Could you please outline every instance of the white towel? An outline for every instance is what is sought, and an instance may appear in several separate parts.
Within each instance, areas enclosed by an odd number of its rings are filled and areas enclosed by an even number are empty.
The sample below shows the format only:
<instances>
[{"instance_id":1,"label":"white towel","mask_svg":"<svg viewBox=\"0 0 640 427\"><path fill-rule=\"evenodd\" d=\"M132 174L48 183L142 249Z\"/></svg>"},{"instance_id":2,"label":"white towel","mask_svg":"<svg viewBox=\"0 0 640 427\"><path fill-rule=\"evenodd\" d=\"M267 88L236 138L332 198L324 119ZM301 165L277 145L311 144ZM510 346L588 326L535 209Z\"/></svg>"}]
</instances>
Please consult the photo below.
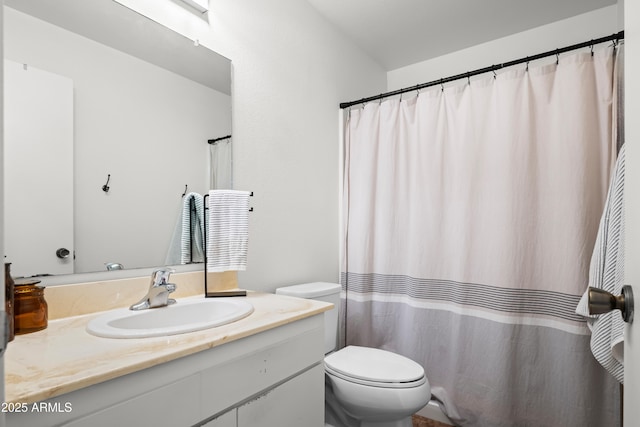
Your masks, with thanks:
<instances>
[{"instance_id":1,"label":"white towel","mask_svg":"<svg viewBox=\"0 0 640 427\"><path fill-rule=\"evenodd\" d=\"M601 219L593 254L591 260L589 276L589 286L606 290L614 295L620 295L624 284L624 187L625 165L625 148L623 144L619 152L609 189L603 215ZM592 334L590 345L592 353L598 362L622 384L624 377L624 334L624 322L619 311L615 310L605 314L590 316L588 310L588 290L582 297L576 309L577 314L587 317L587 322Z\"/></svg>"},{"instance_id":2,"label":"white towel","mask_svg":"<svg viewBox=\"0 0 640 427\"><path fill-rule=\"evenodd\" d=\"M209 195L209 214L207 239L207 265L208 271L215 272L242 270L246 270L248 245L248 225L249 201L250 193L245 191L225 190L210 190Z\"/></svg>"}]
</instances>

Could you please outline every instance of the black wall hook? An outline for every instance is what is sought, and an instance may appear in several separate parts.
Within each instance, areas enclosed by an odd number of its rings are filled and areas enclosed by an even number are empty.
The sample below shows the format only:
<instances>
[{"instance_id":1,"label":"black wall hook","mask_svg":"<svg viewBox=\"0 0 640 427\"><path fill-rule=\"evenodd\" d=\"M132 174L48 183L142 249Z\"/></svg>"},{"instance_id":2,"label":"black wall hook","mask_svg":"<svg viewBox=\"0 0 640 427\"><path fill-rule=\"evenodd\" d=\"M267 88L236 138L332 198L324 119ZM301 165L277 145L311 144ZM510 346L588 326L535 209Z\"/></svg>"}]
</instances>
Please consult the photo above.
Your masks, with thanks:
<instances>
[{"instance_id":1,"label":"black wall hook","mask_svg":"<svg viewBox=\"0 0 640 427\"><path fill-rule=\"evenodd\" d=\"M188 184L186 184L185 187L185 189L181 197L185 197L185 196L187 193Z\"/></svg>"},{"instance_id":2,"label":"black wall hook","mask_svg":"<svg viewBox=\"0 0 640 427\"><path fill-rule=\"evenodd\" d=\"M102 190L106 193L109 191L110 187L108 185L110 178L110 174L108 174L107 182L102 186Z\"/></svg>"}]
</instances>

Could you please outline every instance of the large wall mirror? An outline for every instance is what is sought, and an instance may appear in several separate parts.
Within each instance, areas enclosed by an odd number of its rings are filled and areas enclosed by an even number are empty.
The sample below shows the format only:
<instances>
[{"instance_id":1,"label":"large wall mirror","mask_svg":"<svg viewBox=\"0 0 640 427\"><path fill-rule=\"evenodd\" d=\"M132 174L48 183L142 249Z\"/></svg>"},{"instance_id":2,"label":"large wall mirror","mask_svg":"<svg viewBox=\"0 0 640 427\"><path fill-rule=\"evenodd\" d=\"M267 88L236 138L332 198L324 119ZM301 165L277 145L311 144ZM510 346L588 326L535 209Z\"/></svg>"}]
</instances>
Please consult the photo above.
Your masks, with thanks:
<instances>
[{"instance_id":1,"label":"large wall mirror","mask_svg":"<svg viewBox=\"0 0 640 427\"><path fill-rule=\"evenodd\" d=\"M103 272L113 278L132 276L131 270L165 265L185 192L206 193L210 187L211 166L208 140L231 134L231 65L229 60L111 0L4 0L5 150L3 157L5 174L5 254L15 276L63 277L62 283L78 282L69 274ZM125 270L107 272L107 267L121 265Z\"/></svg>"}]
</instances>

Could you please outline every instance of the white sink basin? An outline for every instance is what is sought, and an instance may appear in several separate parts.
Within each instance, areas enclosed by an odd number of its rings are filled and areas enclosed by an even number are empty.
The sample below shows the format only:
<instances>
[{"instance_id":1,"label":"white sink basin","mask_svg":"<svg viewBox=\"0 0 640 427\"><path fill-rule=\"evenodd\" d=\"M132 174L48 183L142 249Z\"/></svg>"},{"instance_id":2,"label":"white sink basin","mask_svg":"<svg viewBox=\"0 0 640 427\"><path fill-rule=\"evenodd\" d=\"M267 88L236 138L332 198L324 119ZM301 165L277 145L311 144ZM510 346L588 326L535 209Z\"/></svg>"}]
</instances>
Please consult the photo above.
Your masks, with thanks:
<instances>
[{"instance_id":1,"label":"white sink basin","mask_svg":"<svg viewBox=\"0 0 640 427\"><path fill-rule=\"evenodd\" d=\"M197 299L178 300L176 304L165 307L134 311L127 308L113 310L91 320L87 326L87 332L97 336L111 338L139 338L172 335L196 331L215 327L234 322L250 315L253 311L253 306L244 299L230 298L223 298L207 299L203 298Z\"/></svg>"}]
</instances>

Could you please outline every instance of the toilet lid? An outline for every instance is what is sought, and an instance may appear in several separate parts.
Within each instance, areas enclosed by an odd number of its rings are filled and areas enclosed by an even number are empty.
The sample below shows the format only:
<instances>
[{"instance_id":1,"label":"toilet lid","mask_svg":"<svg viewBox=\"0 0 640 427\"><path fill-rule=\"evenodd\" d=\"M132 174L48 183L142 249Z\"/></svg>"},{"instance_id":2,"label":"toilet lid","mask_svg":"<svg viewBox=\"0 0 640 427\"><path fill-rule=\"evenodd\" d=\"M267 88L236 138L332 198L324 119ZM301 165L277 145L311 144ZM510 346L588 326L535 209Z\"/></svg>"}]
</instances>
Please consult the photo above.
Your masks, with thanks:
<instances>
[{"instance_id":1,"label":"toilet lid","mask_svg":"<svg viewBox=\"0 0 640 427\"><path fill-rule=\"evenodd\" d=\"M328 372L332 372L351 379L364 381L371 383L395 384L400 383L412 383L424 379L424 370L421 365L406 357L387 351L373 348L354 346L348 346L330 355L325 358L325 366Z\"/></svg>"}]
</instances>

